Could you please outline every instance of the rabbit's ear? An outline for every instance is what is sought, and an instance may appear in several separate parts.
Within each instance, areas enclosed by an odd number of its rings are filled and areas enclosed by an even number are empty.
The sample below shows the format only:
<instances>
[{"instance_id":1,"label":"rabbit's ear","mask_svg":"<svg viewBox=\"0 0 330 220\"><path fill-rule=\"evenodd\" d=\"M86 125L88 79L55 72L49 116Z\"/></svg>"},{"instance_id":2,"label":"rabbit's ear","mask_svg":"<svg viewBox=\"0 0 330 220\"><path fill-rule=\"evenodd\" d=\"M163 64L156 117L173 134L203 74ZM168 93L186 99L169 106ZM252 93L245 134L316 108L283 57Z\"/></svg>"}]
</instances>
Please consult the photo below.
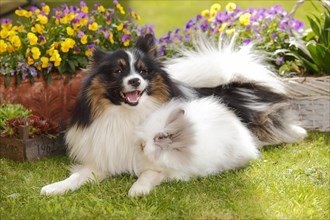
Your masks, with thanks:
<instances>
[{"instance_id":1,"label":"rabbit's ear","mask_svg":"<svg viewBox=\"0 0 330 220\"><path fill-rule=\"evenodd\" d=\"M165 126L166 126L178 120L179 119L183 116L185 112L184 110L180 108L177 108L173 110L170 114L167 120L166 121Z\"/></svg>"}]
</instances>

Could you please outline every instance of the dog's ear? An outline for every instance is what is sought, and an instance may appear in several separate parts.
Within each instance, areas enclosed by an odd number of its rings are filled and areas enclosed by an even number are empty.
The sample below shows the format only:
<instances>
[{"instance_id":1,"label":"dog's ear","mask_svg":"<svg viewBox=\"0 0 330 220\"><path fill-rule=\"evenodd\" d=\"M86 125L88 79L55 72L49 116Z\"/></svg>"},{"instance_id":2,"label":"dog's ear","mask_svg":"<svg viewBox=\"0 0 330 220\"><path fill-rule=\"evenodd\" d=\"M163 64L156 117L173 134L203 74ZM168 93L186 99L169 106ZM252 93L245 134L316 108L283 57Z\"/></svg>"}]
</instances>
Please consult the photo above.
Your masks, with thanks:
<instances>
[{"instance_id":1,"label":"dog's ear","mask_svg":"<svg viewBox=\"0 0 330 220\"><path fill-rule=\"evenodd\" d=\"M153 58L155 58L157 55L157 48L155 42L154 36L151 34L147 34L144 36L139 37L136 43L135 47L148 55Z\"/></svg>"},{"instance_id":2,"label":"dog's ear","mask_svg":"<svg viewBox=\"0 0 330 220\"><path fill-rule=\"evenodd\" d=\"M104 59L102 58L106 57L107 53L97 48L96 48L93 53L90 59L91 63L91 64L95 64L99 63Z\"/></svg>"}]
</instances>

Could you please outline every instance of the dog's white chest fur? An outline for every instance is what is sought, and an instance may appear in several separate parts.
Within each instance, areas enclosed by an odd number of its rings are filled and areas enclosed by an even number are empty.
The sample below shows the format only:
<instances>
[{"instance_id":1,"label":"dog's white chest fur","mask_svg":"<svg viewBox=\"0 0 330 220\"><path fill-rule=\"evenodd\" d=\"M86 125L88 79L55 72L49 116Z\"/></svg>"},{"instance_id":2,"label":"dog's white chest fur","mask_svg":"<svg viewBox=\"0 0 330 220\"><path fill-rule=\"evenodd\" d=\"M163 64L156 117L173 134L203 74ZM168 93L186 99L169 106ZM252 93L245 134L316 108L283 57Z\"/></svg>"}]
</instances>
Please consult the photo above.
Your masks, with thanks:
<instances>
[{"instance_id":1,"label":"dog's white chest fur","mask_svg":"<svg viewBox=\"0 0 330 220\"><path fill-rule=\"evenodd\" d=\"M145 119L149 113L153 111L159 104L152 100L145 100L133 109L126 106L113 106L104 111L92 124L85 128L74 126L67 132L66 139L70 153L70 156L74 158L79 162L87 166L111 175L115 175L125 172L133 173L136 159L135 156L138 149L135 132L137 127L141 121Z\"/></svg>"}]
</instances>

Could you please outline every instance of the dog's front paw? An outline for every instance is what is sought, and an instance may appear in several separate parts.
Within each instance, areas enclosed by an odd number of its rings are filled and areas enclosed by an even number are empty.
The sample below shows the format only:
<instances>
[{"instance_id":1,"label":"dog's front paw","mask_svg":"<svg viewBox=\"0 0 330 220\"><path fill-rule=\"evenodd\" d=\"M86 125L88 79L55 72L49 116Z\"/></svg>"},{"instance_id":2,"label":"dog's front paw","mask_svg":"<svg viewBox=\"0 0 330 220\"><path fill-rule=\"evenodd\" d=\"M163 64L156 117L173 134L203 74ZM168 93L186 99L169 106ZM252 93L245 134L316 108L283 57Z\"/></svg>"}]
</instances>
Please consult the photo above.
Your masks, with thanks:
<instances>
[{"instance_id":1,"label":"dog's front paw","mask_svg":"<svg viewBox=\"0 0 330 220\"><path fill-rule=\"evenodd\" d=\"M129 198L130 197L134 197L148 195L150 192L151 188L148 186L142 184L138 182L135 182L130 189L128 193Z\"/></svg>"},{"instance_id":2,"label":"dog's front paw","mask_svg":"<svg viewBox=\"0 0 330 220\"><path fill-rule=\"evenodd\" d=\"M40 194L43 195L55 195L62 194L66 191L70 189L68 187L63 181L59 181L61 182L58 182L44 186L45 187L42 187Z\"/></svg>"}]
</instances>

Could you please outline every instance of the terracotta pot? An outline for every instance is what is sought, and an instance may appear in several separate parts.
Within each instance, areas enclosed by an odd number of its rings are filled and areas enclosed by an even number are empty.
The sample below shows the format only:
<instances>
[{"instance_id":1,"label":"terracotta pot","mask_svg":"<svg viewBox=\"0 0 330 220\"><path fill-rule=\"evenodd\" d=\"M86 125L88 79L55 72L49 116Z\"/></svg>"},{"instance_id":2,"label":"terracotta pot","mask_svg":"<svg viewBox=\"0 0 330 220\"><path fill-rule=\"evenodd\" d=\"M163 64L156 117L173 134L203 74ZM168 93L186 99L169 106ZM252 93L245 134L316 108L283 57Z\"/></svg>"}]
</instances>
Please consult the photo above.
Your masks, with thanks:
<instances>
[{"instance_id":1,"label":"terracotta pot","mask_svg":"<svg viewBox=\"0 0 330 220\"><path fill-rule=\"evenodd\" d=\"M69 121L72 109L80 89L81 82L85 76L85 73L81 71L77 71L76 75L66 83L65 77L54 76L50 85L48 85L44 78L36 78L34 83L32 85L29 80L24 80L20 85L16 86L15 80L11 80L10 85L5 88L4 81L4 77L0 76L0 103L8 103L21 104L27 108L31 109L33 113L48 119L55 123L59 123L65 127Z\"/></svg>"}]
</instances>

